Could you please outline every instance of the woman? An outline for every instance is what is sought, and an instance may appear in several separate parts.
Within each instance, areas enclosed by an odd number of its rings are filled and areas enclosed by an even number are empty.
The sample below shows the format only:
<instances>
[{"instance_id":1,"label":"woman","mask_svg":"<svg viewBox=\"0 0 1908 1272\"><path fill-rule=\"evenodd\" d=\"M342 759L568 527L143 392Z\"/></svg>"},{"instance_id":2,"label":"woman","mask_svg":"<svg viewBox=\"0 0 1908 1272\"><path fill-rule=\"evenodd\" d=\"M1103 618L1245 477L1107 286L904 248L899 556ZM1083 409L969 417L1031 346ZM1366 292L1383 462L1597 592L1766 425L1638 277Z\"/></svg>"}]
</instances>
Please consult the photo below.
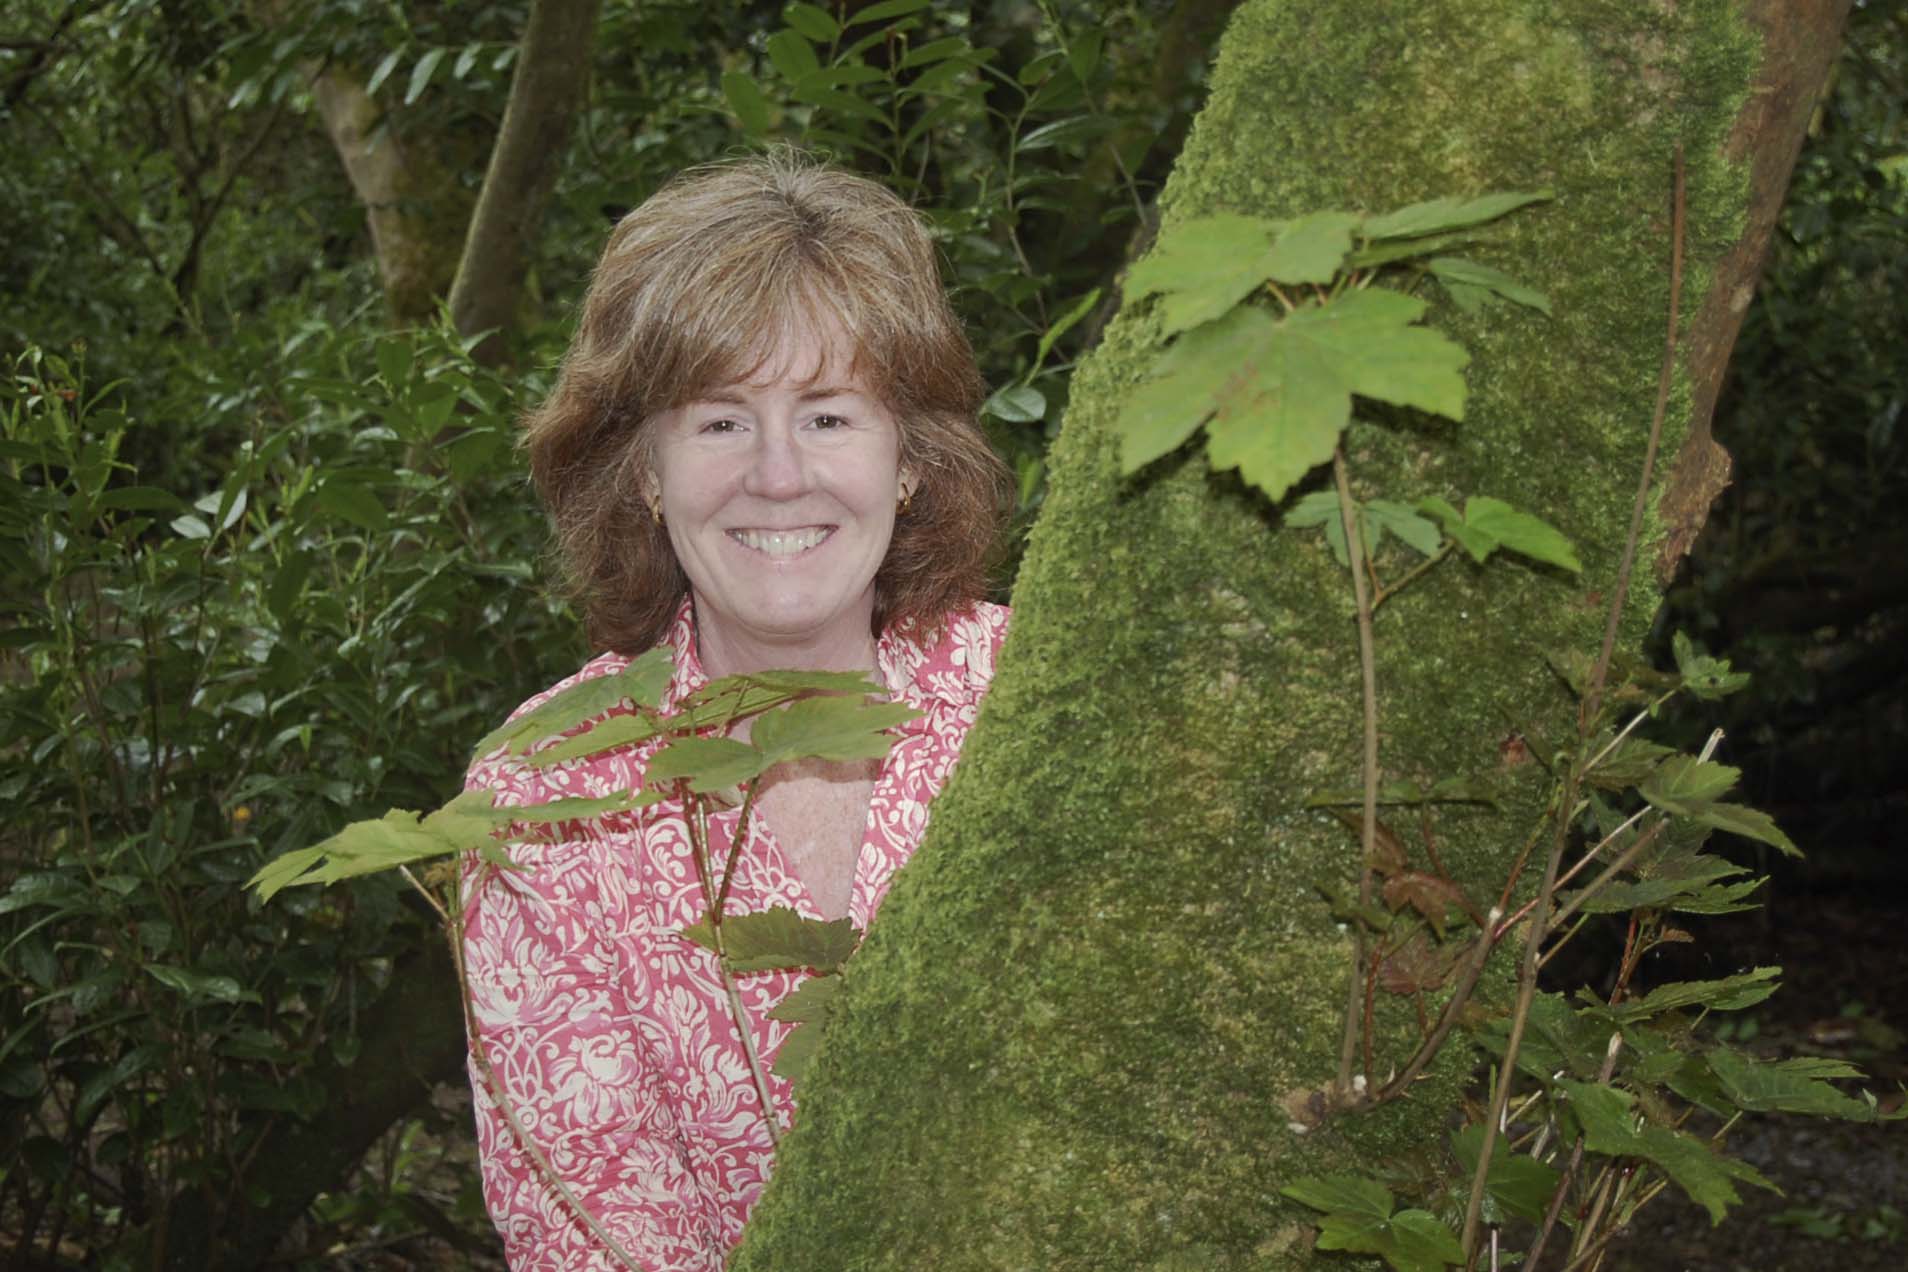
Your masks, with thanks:
<instances>
[{"instance_id":1,"label":"woman","mask_svg":"<svg viewBox=\"0 0 1908 1272\"><path fill-rule=\"evenodd\" d=\"M990 677L1007 615L978 599L1001 522L1006 476L974 422L983 384L939 281L932 247L917 216L878 184L785 153L686 173L618 224L600 260L554 393L527 421L531 471L551 514L594 641L610 651L552 690L615 671L661 640L675 658L664 710L712 677L778 667L868 670L919 712L882 762L789 765L762 778L727 908L733 914L786 904L814 918L848 917L864 929L925 829L927 804L943 785ZM486 1199L515 1268L613 1268L620 1263L576 1210L580 1206L648 1272L720 1268L771 1168L770 1136L712 956L675 934L701 917L702 899L680 804L666 801L624 818L599 820L568 842L514 845L519 872L480 871L469 886L465 941L478 1041L522 1128L513 1129L472 1063ZM639 787L653 744L535 771L496 752L474 764L467 783L514 805ZM737 978L764 1065L790 1030L767 1014L806 974L774 972ZM711 859L724 859L737 823L734 810L711 818ZM770 1075L771 1114L786 1126L793 1112L788 1084Z\"/></svg>"}]
</instances>

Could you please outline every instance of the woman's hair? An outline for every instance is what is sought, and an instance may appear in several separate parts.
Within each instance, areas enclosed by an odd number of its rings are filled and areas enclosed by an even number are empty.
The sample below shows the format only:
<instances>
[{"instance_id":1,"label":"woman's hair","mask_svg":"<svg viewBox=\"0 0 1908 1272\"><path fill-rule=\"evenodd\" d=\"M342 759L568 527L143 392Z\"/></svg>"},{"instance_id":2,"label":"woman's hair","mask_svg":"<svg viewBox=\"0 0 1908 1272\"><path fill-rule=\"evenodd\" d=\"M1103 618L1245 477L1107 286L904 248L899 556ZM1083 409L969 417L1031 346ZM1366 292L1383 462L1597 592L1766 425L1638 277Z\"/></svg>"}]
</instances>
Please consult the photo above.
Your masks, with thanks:
<instances>
[{"instance_id":1,"label":"woman's hair","mask_svg":"<svg viewBox=\"0 0 1908 1272\"><path fill-rule=\"evenodd\" d=\"M654 418L723 386L746 382L797 330L831 324L846 336L857 372L898 423L900 465L913 476L914 488L875 580L874 629L911 621L935 627L955 607L980 598L1005 515L1009 477L976 424L984 388L968 341L943 292L932 244L919 217L894 194L871 180L817 164L791 149L685 171L617 224L594 272L578 325L551 395L524 421L531 475L555 522L558 551L596 647L632 654L656 643L673 617L689 584L646 500Z\"/></svg>"}]
</instances>

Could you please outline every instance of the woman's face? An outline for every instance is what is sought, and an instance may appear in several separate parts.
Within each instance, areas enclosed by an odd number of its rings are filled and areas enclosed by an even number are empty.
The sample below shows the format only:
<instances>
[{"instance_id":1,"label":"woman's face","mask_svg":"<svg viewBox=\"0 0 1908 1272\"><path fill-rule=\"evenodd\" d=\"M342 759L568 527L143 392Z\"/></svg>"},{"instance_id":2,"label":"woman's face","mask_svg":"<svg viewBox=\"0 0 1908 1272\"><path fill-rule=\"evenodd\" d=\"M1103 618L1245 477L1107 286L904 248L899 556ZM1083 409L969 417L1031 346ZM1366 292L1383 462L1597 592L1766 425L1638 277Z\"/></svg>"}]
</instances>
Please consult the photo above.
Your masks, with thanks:
<instances>
[{"instance_id":1,"label":"woman's face","mask_svg":"<svg viewBox=\"0 0 1908 1272\"><path fill-rule=\"evenodd\" d=\"M875 575L889 550L897 502L908 479L899 462L899 431L892 416L852 367L852 350L833 326L816 324L781 342L746 383L730 384L653 420L651 498L659 501L673 549L690 582L703 667L713 676L778 666L847 668L871 666Z\"/></svg>"}]
</instances>

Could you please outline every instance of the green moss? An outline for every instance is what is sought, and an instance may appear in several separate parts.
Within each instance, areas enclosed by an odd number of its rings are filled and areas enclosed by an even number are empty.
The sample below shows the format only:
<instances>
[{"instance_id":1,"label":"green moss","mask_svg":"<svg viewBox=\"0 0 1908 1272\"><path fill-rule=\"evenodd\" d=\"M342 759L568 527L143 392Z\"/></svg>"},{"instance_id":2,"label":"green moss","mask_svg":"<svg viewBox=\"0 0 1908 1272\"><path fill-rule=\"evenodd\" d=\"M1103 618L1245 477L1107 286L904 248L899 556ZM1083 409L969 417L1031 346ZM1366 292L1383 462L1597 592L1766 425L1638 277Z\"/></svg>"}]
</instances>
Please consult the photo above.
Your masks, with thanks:
<instances>
[{"instance_id":1,"label":"green moss","mask_svg":"<svg viewBox=\"0 0 1908 1272\"><path fill-rule=\"evenodd\" d=\"M1354 846L1341 828L1301 807L1309 790L1357 783L1357 656L1345 580L1317 535L1278 532L1276 512L1196 459L1168 459L1129 483L1117 479L1105 427L1150 362L1155 331L1144 313L1124 313L1079 376L1053 461L1054 485L1020 577L1013 633L991 698L919 857L897 881L802 1094L802 1119L735 1268L1265 1268L1303 1260L1279 1185L1295 1176L1434 1146L1464 1065L1454 1054L1411 1102L1297 1134L1283 1101L1326 1084L1334 1070L1347 950L1314 885L1349 875ZM1536 764L1505 768L1498 745L1510 730L1560 740L1572 709L1541 656L1554 646L1594 647L1625 527L1651 406L1667 298L1667 196L1672 146L1690 155L1689 314L1741 222L1746 180L1718 150L1747 86L1753 49L1721 0L1643 7L1630 0L1297 0L1244 5L1224 42L1212 93L1167 191L1171 218L1225 208L1277 216L1322 207L1386 208L1432 195L1552 186L1556 202L1513 219L1479 256L1552 294L1554 320L1510 310L1434 316L1473 350L1472 405L1461 427L1404 418L1355 427L1348 447L1360 487L1392 496L1494 494L1547 515L1578 541L1585 578L1513 563L1451 563L1384 608L1379 626L1385 767L1393 775L1489 774L1502 786L1501 809L1444 814L1436 827L1443 860L1488 896L1545 794ZM1409 1004L1385 996L1379 1054L1400 1059L1416 1026ZM1634 641L1655 601L1643 593L1629 611Z\"/></svg>"}]
</instances>

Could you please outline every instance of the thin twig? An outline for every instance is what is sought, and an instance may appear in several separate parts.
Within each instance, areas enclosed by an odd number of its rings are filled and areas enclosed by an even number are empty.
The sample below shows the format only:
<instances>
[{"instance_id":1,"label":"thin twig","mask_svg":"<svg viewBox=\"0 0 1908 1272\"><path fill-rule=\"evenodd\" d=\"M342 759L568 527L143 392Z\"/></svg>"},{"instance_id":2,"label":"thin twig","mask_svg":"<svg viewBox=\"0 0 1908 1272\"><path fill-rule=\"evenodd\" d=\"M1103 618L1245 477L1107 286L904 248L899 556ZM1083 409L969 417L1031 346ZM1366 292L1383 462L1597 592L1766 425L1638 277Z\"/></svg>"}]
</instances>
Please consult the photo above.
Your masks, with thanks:
<instances>
[{"instance_id":1,"label":"thin twig","mask_svg":"<svg viewBox=\"0 0 1908 1272\"><path fill-rule=\"evenodd\" d=\"M1560 875L1556 883L1557 888L1564 887L1593 862L1599 853L1639 819L1656 809L1647 807L1634 814L1590 849L1567 870ZM1534 897L1502 924L1505 932L1514 927L1532 912L1536 904ZM1563 914L1552 915L1549 925L1553 931L1563 920ZM1618 859L1626 863L1634 859L1634 852L1628 850ZM1590 887L1600 887L1607 874ZM1652 843L1655 832L1649 832Z\"/></svg>"},{"instance_id":2,"label":"thin twig","mask_svg":"<svg viewBox=\"0 0 1908 1272\"><path fill-rule=\"evenodd\" d=\"M1374 613L1390 598L1402 591L1449 556L1457 545L1455 540L1447 540L1438 550L1408 571L1390 586L1379 586L1376 590L1371 607Z\"/></svg>"},{"instance_id":3,"label":"thin twig","mask_svg":"<svg viewBox=\"0 0 1908 1272\"><path fill-rule=\"evenodd\" d=\"M1333 472L1339 498L1341 524L1345 535L1357 613L1363 700L1363 787L1359 900L1361 909L1370 906L1372 891L1372 860L1375 852L1377 795L1379 786L1377 695L1371 602L1362 568L1363 552L1342 445L1334 449ZM1361 928L1353 924L1355 963L1349 989L1336 1084L1341 1099L1350 1093L1352 1082L1351 1068L1358 1049L1361 986L1369 950Z\"/></svg>"},{"instance_id":4,"label":"thin twig","mask_svg":"<svg viewBox=\"0 0 1908 1272\"><path fill-rule=\"evenodd\" d=\"M1382 1103L1407 1092L1411 1084L1441 1048L1473 990L1495 942L1493 935L1502 911L1494 908L1486 917L1486 923L1475 939L1451 996L1446 1002L1432 1031L1399 1073L1373 1096L1372 1103Z\"/></svg>"}]
</instances>

